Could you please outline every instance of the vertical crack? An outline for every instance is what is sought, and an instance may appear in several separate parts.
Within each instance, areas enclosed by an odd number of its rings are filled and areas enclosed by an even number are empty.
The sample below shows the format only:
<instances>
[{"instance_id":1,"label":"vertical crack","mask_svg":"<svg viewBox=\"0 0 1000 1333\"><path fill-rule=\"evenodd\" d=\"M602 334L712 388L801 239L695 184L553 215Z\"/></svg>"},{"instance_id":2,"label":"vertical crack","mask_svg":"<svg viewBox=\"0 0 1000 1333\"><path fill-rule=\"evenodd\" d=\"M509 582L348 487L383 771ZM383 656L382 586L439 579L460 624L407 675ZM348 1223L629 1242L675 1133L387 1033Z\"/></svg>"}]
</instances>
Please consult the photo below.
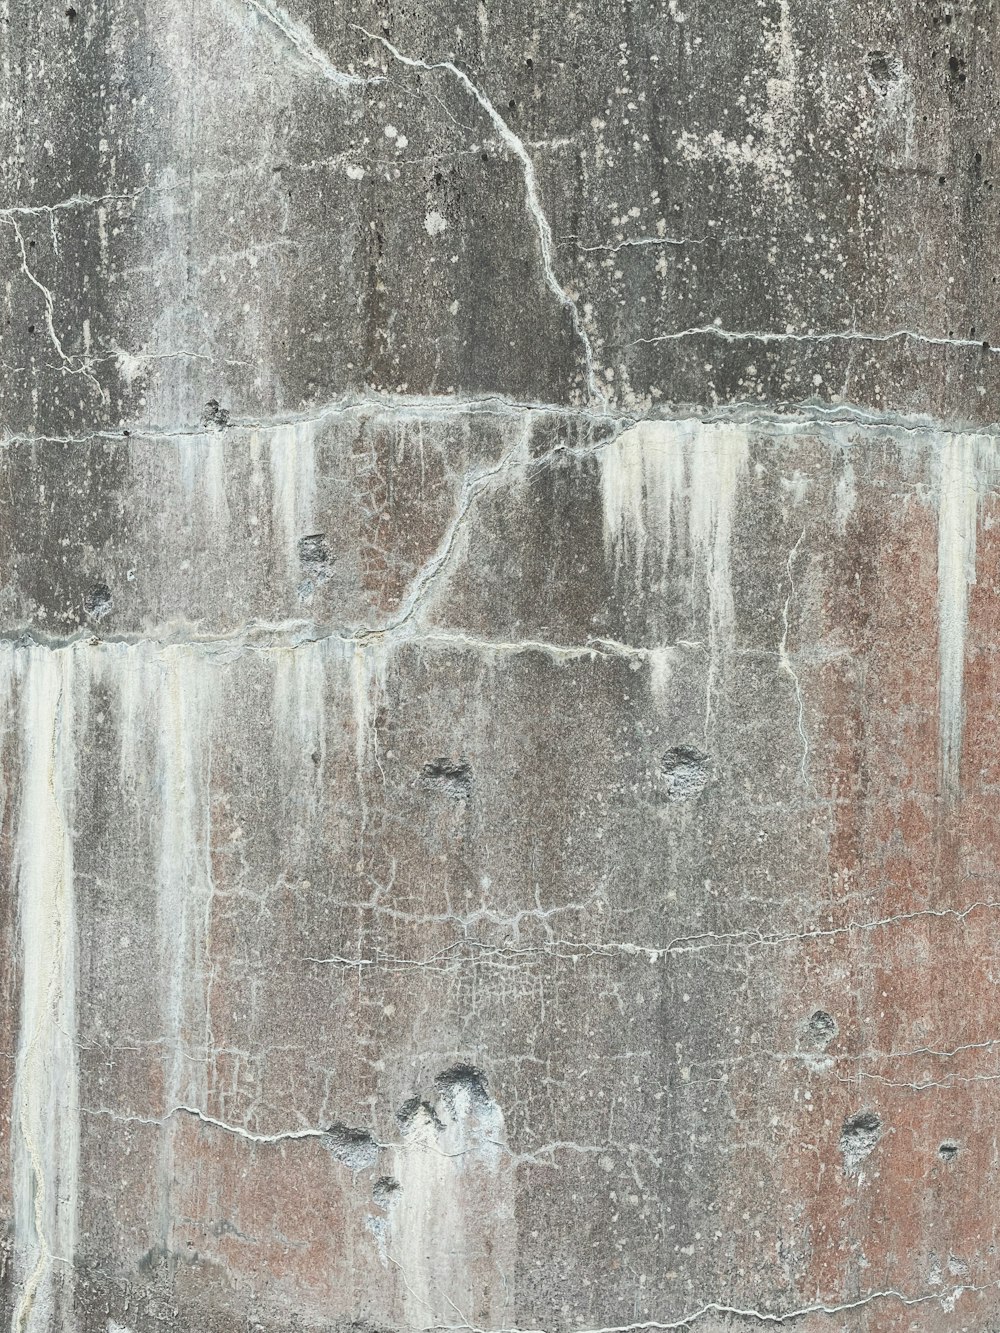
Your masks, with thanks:
<instances>
[{"instance_id":1,"label":"vertical crack","mask_svg":"<svg viewBox=\"0 0 1000 1333\"><path fill-rule=\"evenodd\" d=\"M451 74L479 104L486 113L504 144L521 164L525 190L525 206L536 227L546 285L570 316L574 330L583 350L588 394L591 401L606 402L605 396L598 386L595 371L593 349L576 302L556 275L553 262L554 248L551 228L542 206L533 162L521 138L516 135L491 102L462 69L450 60L431 62L405 55L386 38L357 27L369 39L380 42L398 62L408 67L428 71L443 70Z\"/></svg>"}]
</instances>

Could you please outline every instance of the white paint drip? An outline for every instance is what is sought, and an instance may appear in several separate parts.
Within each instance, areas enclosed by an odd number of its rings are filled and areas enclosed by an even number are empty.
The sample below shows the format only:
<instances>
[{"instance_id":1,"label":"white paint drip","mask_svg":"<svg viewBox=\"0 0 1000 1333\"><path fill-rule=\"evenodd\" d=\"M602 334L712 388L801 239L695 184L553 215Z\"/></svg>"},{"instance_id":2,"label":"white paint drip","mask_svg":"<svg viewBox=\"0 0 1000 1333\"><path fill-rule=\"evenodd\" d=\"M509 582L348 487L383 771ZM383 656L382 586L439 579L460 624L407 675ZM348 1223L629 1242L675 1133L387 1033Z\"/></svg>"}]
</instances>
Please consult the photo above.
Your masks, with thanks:
<instances>
[{"instance_id":1,"label":"white paint drip","mask_svg":"<svg viewBox=\"0 0 1000 1333\"><path fill-rule=\"evenodd\" d=\"M402 1144L395 1152L395 1174L400 1186L388 1215L389 1259L400 1271L404 1283L403 1302L407 1324L417 1329L451 1326L505 1327L505 1272L513 1257L515 1221L508 1177L503 1167L504 1119L499 1105L484 1091L458 1083L441 1091L433 1107L423 1102L415 1107L403 1127Z\"/></svg>"},{"instance_id":2,"label":"white paint drip","mask_svg":"<svg viewBox=\"0 0 1000 1333\"><path fill-rule=\"evenodd\" d=\"M289 854L294 856L297 846L303 854L309 841L316 834L311 820L316 817L325 787L325 771L327 724L326 707L326 664L332 653L342 659L344 645L330 640L318 640L279 650L274 654L272 715L275 759L280 768L286 798L297 806L287 825L291 840ZM303 806L310 817L303 818Z\"/></svg>"},{"instance_id":3,"label":"white paint drip","mask_svg":"<svg viewBox=\"0 0 1000 1333\"><path fill-rule=\"evenodd\" d=\"M368 822L367 777L369 766L381 772L376 724L379 693L385 673L387 659L391 646L384 638L365 643L351 645L350 672L354 728L356 781L361 809L361 837L365 834Z\"/></svg>"},{"instance_id":4,"label":"white paint drip","mask_svg":"<svg viewBox=\"0 0 1000 1333\"><path fill-rule=\"evenodd\" d=\"M805 706L800 680L788 650L791 605L796 592L794 565L806 533L804 527L788 556L786 564L788 584L788 591L782 608L782 633L779 643L779 662L782 670L791 679L796 701L796 726L802 748L800 763L800 780L804 785L808 779L809 741L805 725Z\"/></svg>"},{"instance_id":5,"label":"white paint drip","mask_svg":"<svg viewBox=\"0 0 1000 1333\"><path fill-rule=\"evenodd\" d=\"M21 686L21 790L15 852L22 968L21 1016L14 1089L14 1249L19 1292L12 1323L13 1333L31 1333L66 1326L67 1312L59 1312L55 1264L69 1277L75 1250L79 1142L78 1075L76 1055L75 946L72 827L72 792L75 775L74 726L74 675L85 649L72 649L56 654L44 648L3 647L8 676L12 654Z\"/></svg>"},{"instance_id":6,"label":"white paint drip","mask_svg":"<svg viewBox=\"0 0 1000 1333\"><path fill-rule=\"evenodd\" d=\"M748 428L735 424L682 422L645 422L625 431L602 453L601 476L606 548L618 567L631 561L638 591L646 587L649 562L656 557L667 566L677 535L685 524L692 553L703 569L708 601L709 668L706 689L706 740L721 653L731 636L734 616L730 561L732 521L739 484L748 462ZM648 549L655 542L655 554Z\"/></svg>"},{"instance_id":7,"label":"white paint drip","mask_svg":"<svg viewBox=\"0 0 1000 1333\"><path fill-rule=\"evenodd\" d=\"M686 424L664 431L661 423L642 423L622 433L603 453L601 470L605 546L619 566L627 561L632 563L637 589L643 588L648 543L651 536L662 543L669 552L678 497L683 495L685 475L685 453L693 434Z\"/></svg>"},{"instance_id":8,"label":"white paint drip","mask_svg":"<svg viewBox=\"0 0 1000 1333\"><path fill-rule=\"evenodd\" d=\"M969 586L976 582L976 556L979 501L985 472L993 463L993 445L989 438L971 435L958 435L942 438L940 449L938 536L939 709L941 775L943 793L950 802L956 800L960 790L960 771L964 715L964 687L965 649Z\"/></svg>"}]
</instances>

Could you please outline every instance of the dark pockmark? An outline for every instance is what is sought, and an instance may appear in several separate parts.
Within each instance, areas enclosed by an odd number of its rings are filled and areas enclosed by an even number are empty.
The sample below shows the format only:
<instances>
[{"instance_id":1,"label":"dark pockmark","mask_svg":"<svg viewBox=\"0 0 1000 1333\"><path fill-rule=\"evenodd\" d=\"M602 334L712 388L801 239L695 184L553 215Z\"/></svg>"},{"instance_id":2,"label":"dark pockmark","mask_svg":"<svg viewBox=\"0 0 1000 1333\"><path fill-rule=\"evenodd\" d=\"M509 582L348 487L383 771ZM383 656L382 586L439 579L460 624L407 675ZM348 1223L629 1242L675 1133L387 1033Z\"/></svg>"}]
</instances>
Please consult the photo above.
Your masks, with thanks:
<instances>
[{"instance_id":1,"label":"dark pockmark","mask_svg":"<svg viewBox=\"0 0 1000 1333\"><path fill-rule=\"evenodd\" d=\"M881 96L887 96L893 85L899 82L903 71L902 63L896 55L880 50L875 50L868 53L865 63L866 76L872 89Z\"/></svg>"},{"instance_id":2,"label":"dark pockmark","mask_svg":"<svg viewBox=\"0 0 1000 1333\"><path fill-rule=\"evenodd\" d=\"M959 1151L959 1144L953 1140L944 1141L939 1145L938 1152L939 1156L945 1161L951 1161L956 1157Z\"/></svg>"},{"instance_id":3,"label":"dark pockmark","mask_svg":"<svg viewBox=\"0 0 1000 1333\"><path fill-rule=\"evenodd\" d=\"M202 416L202 420L205 425L212 426L222 429L229 425L230 415L228 409L222 407L219 401L213 398L206 403Z\"/></svg>"},{"instance_id":4,"label":"dark pockmark","mask_svg":"<svg viewBox=\"0 0 1000 1333\"><path fill-rule=\"evenodd\" d=\"M661 757L661 771L668 801L683 801L696 798L709 783L711 760L707 754L695 748L681 745L670 749Z\"/></svg>"},{"instance_id":5,"label":"dark pockmark","mask_svg":"<svg viewBox=\"0 0 1000 1333\"><path fill-rule=\"evenodd\" d=\"M86 614L95 620L100 620L111 611L113 603L112 593L106 583L98 583L85 595L83 604Z\"/></svg>"},{"instance_id":6,"label":"dark pockmark","mask_svg":"<svg viewBox=\"0 0 1000 1333\"><path fill-rule=\"evenodd\" d=\"M421 780L426 787L440 791L455 800L467 800L471 794L473 783L471 767L468 763L454 761L447 757L438 757L424 764L421 770Z\"/></svg>"},{"instance_id":7,"label":"dark pockmark","mask_svg":"<svg viewBox=\"0 0 1000 1333\"><path fill-rule=\"evenodd\" d=\"M473 1104L485 1105L490 1102L486 1076L481 1070L470 1064L460 1063L442 1072L435 1080L435 1087L441 1097L453 1107L459 1094L465 1093Z\"/></svg>"},{"instance_id":8,"label":"dark pockmark","mask_svg":"<svg viewBox=\"0 0 1000 1333\"><path fill-rule=\"evenodd\" d=\"M71 25L74 22L77 16L77 10L71 6L66 8L65 15Z\"/></svg>"},{"instance_id":9,"label":"dark pockmark","mask_svg":"<svg viewBox=\"0 0 1000 1333\"><path fill-rule=\"evenodd\" d=\"M339 1122L328 1127L321 1139L324 1146L335 1158L355 1172L370 1169L374 1166L378 1155L378 1146L372 1135L364 1129L352 1127Z\"/></svg>"},{"instance_id":10,"label":"dark pockmark","mask_svg":"<svg viewBox=\"0 0 1000 1333\"><path fill-rule=\"evenodd\" d=\"M848 1117L844 1122L839 1139L839 1146L844 1158L845 1173L849 1175L855 1174L863 1160L871 1154L882 1136L883 1131L881 1119L875 1112L866 1109Z\"/></svg>"},{"instance_id":11,"label":"dark pockmark","mask_svg":"<svg viewBox=\"0 0 1000 1333\"><path fill-rule=\"evenodd\" d=\"M307 577L306 587L325 582L333 575L333 557L326 535L322 533L315 533L301 537L297 544L298 556Z\"/></svg>"},{"instance_id":12,"label":"dark pockmark","mask_svg":"<svg viewBox=\"0 0 1000 1333\"><path fill-rule=\"evenodd\" d=\"M413 1097L404 1102L395 1115L404 1133L411 1127L422 1111L438 1130L443 1130L444 1126L431 1103L419 1097Z\"/></svg>"},{"instance_id":13,"label":"dark pockmark","mask_svg":"<svg viewBox=\"0 0 1000 1333\"><path fill-rule=\"evenodd\" d=\"M392 1203L401 1190L401 1186L398 1180L390 1176L381 1176L374 1182L372 1197L376 1205L384 1209Z\"/></svg>"},{"instance_id":14,"label":"dark pockmark","mask_svg":"<svg viewBox=\"0 0 1000 1333\"><path fill-rule=\"evenodd\" d=\"M817 1008L810 1017L806 1026L808 1036L813 1044L819 1048L825 1048L836 1036L839 1030L836 1020L826 1011Z\"/></svg>"}]
</instances>

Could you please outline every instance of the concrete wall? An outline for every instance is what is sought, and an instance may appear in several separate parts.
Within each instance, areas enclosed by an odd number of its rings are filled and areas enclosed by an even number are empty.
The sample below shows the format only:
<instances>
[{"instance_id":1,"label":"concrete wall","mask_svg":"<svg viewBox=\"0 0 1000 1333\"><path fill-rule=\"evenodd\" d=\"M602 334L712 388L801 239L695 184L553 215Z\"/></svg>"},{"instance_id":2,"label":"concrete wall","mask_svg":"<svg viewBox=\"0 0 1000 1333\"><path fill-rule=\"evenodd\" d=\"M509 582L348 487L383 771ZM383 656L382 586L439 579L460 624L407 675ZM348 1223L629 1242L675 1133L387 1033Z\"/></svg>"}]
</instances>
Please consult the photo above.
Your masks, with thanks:
<instances>
[{"instance_id":1,"label":"concrete wall","mask_svg":"<svg viewBox=\"0 0 1000 1333\"><path fill-rule=\"evenodd\" d=\"M990 0L415 1L404 8L349 0L4 0L0 8L0 251L4 284L0 390L0 1306L13 1333L289 1333L293 1330L633 1333L653 1329L983 1333L1000 1326L997 995L1000 834L1000 510L996 5Z\"/></svg>"}]
</instances>

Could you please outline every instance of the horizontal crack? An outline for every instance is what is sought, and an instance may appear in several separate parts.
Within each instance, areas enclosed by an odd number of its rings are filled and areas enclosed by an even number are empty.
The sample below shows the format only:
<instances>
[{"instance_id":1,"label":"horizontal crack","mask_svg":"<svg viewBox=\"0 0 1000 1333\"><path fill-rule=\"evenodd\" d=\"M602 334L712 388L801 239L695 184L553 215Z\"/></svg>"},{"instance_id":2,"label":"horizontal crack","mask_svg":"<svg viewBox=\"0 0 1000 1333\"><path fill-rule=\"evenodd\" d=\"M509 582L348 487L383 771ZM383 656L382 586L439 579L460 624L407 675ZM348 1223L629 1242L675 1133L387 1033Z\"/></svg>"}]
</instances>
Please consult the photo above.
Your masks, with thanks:
<instances>
[{"instance_id":1,"label":"horizontal crack","mask_svg":"<svg viewBox=\"0 0 1000 1333\"><path fill-rule=\"evenodd\" d=\"M925 333L901 328L880 333L852 330L842 330L802 333L775 331L757 331L729 330L714 324L682 329L645 338L638 338L625 343L626 347L655 344L701 336L708 336L729 342L751 341L765 344L776 343L811 343L848 342L883 343L900 340L907 340L935 346L952 346L1000 354L1000 345L995 346L985 339L963 338L930 335Z\"/></svg>"},{"instance_id":2,"label":"horizontal crack","mask_svg":"<svg viewBox=\"0 0 1000 1333\"><path fill-rule=\"evenodd\" d=\"M133 423L72 434L9 433L0 437L0 447L79 444L102 442L158 441L196 437L229 439L253 432L268 432L290 427L316 425L333 418L388 412L401 417L444 421L479 415L508 418L528 415L624 428L644 423L736 424L789 433L807 429L849 427L863 431L893 430L936 438L970 434L1000 437L1000 420L961 428L937 421L927 415L872 411L855 404L821 404L810 400L774 408L743 400L716 408L701 408L693 405L661 406L646 409L588 406L512 398L501 394L459 395L346 394L310 409L268 416L232 416L224 430L206 428L203 423L180 423L174 426L145 426ZM139 360L148 354L134 353Z\"/></svg>"}]
</instances>

